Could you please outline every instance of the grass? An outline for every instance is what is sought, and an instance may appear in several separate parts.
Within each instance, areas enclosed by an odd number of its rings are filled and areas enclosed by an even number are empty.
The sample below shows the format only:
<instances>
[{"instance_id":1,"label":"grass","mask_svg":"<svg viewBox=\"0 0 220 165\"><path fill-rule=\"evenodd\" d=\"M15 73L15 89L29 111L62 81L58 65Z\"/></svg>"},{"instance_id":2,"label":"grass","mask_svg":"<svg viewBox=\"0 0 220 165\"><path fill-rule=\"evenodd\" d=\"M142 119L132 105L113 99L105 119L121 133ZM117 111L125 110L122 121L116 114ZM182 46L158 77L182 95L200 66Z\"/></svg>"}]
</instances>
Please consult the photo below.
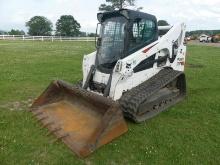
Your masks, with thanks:
<instances>
[{"instance_id":1,"label":"grass","mask_svg":"<svg viewBox=\"0 0 220 165\"><path fill-rule=\"evenodd\" d=\"M167 111L152 119L141 124L134 124L128 121L129 129L128 133L97 151L92 155L84 160L80 159L73 155L71 151L61 143L50 143L54 137L46 137L47 131L40 129L40 127L27 111L27 100L38 96L53 79L62 79L73 83L81 79L81 62L84 55L94 50L94 43L88 42L29 42L7 41L0 41L0 164L4 165L11 164L220 164L220 101L220 48L196 46L188 46L187 66L186 71L188 87L188 91L187 98L182 102L171 108ZM14 110L11 106L20 107L19 111ZM24 106L20 105L24 102Z\"/></svg>"}]
</instances>

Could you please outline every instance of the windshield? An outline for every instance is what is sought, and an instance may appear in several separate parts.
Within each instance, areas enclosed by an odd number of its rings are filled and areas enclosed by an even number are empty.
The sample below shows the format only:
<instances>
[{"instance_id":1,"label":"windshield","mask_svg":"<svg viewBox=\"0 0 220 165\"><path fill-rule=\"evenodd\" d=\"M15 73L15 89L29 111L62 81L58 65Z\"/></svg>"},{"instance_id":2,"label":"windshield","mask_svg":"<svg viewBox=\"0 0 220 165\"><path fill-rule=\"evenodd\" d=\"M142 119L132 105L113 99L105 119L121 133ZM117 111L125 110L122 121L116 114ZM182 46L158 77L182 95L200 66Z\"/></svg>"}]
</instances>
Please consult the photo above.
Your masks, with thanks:
<instances>
[{"instance_id":1,"label":"windshield","mask_svg":"<svg viewBox=\"0 0 220 165\"><path fill-rule=\"evenodd\" d=\"M125 29L126 19L123 17L113 17L115 18L110 18L105 20L102 24L101 32L100 37L101 35L101 46L99 47L98 56L98 64L106 68L112 69L117 61L119 60L123 53L124 49L124 45Z\"/></svg>"}]
</instances>

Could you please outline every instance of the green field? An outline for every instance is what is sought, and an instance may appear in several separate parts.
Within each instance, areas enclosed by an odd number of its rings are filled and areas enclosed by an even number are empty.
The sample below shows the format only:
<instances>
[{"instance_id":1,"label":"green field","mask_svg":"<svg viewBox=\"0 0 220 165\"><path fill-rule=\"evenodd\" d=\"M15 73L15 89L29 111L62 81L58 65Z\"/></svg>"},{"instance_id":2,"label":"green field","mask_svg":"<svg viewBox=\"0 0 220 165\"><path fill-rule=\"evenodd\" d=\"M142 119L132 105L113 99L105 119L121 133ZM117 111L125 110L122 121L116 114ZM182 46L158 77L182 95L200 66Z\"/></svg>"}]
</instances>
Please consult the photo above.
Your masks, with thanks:
<instances>
[{"instance_id":1,"label":"green field","mask_svg":"<svg viewBox=\"0 0 220 165\"><path fill-rule=\"evenodd\" d=\"M188 46L188 51L186 72L188 87L188 93L185 100L154 118L141 124L134 124L129 121L129 132L116 140L100 149L92 155L84 160L77 158L62 142L50 143L54 140L54 136L46 137L47 129L42 130L40 126L27 110L31 100L39 95L49 84L52 80L59 79L74 83L82 78L81 71L81 62L84 55L94 50L94 43L90 42L32 42L0 41L0 165L15 164L28 164L32 165L39 164L113 164L187 164L220 164L220 48L196 46L192 45Z\"/></svg>"}]
</instances>

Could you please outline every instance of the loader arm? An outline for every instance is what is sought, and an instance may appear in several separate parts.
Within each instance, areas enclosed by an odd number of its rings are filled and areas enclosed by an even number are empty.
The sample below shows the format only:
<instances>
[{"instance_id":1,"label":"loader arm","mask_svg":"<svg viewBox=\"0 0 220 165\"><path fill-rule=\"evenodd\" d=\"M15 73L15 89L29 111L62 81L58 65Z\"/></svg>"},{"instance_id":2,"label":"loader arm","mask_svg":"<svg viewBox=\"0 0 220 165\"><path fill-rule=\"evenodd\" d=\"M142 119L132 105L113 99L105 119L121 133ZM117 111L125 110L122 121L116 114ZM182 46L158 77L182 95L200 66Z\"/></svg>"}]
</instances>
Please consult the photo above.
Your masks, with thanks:
<instances>
[{"instance_id":1,"label":"loader arm","mask_svg":"<svg viewBox=\"0 0 220 165\"><path fill-rule=\"evenodd\" d=\"M133 54L123 59L118 61L115 67L113 75L111 93L110 91L110 96L114 98L114 100L118 100L122 96L124 92L129 90L137 86L141 83L145 81L155 75L164 68L171 68L175 70L183 72L185 63L186 48L184 44L185 28L185 24L178 24L173 26L163 37L141 49ZM136 72L136 68L140 66L145 60L150 61L146 65L150 65L150 67L143 70L143 71L135 73ZM165 64L161 66L158 66L158 63L165 61Z\"/></svg>"},{"instance_id":2,"label":"loader arm","mask_svg":"<svg viewBox=\"0 0 220 165\"><path fill-rule=\"evenodd\" d=\"M116 66L116 70L117 72L117 68L121 68L120 74L124 75L124 76L132 74L134 68L138 65L143 61L155 54L158 54L158 56L164 56L169 55L169 58L172 58L173 45L176 41L180 40L178 44L178 55L176 56L181 56L181 58L183 54L185 55L184 43L185 29L185 25L183 22L182 24L178 24L174 26L161 38L154 42L149 45L148 45L140 50L124 59L118 61L118 63ZM173 67L175 70L175 65L177 65L177 63L174 64L174 65L170 63L167 67ZM160 52L164 50L166 50L166 55L164 52L160 53ZM184 68L181 68L180 71L183 71ZM181 60L184 62L185 58ZM129 64L129 69L128 67Z\"/></svg>"}]
</instances>

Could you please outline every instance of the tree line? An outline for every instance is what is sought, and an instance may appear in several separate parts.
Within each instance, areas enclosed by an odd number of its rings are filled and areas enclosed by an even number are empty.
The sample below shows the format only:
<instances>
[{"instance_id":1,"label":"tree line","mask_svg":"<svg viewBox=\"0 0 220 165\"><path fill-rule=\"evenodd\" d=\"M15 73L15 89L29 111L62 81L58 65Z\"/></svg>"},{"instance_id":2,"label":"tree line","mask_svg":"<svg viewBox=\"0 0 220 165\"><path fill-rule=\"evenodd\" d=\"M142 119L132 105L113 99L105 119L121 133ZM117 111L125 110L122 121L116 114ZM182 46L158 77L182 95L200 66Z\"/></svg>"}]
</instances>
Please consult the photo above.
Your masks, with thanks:
<instances>
[{"instance_id":1,"label":"tree line","mask_svg":"<svg viewBox=\"0 0 220 165\"><path fill-rule=\"evenodd\" d=\"M25 25L28 29L28 30L27 34L35 36L49 36L53 34L54 34L58 36L73 36L88 35L84 32L79 31L81 27L80 23L78 23L77 19L76 21L72 15L62 15L57 21L55 27L56 25L56 29L54 32L52 22L47 18L43 16L35 16L25 23ZM25 32L22 30L18 30L12 29L10 32L0 31L0 34L17 35L25 35Z\"/></svg>"},{"instance_id":2,"label":"tree line","mask_svg":"<svg viewBox=\"0 0 220 165\"><path fill-rule=\"evenodd\" d=\"M87 34L86 32L81 32L80 30L81 26L79 22L71 15L62 15L57 21L55 27L56 25L56 29L57 30L53 31L53 25L51 21L47 18L43 16L35 16L31 18L27 23L26 21L26 26L28 29L28 33L29 35L40 36L46 36L54 34L58 36L82 36L82 37L86 36L93 37L97 35L95 33L91 33ZM143 7L137 7L136 5L136 1L138 0L106 0L106 3L100 5L99 7L99 11L106 12L117 10L130 6L134 7L134 9L139 11L143 9ZM220 30L215 31L211 30L205 30L207 31L200 30L196 31L187 32L185 36L197 36L203 33L210 35L219 34ZM18 30L12 29L12 30L8 32L0 31L0 34L19 35L23 35L26 33L22 30ZM158 22L158 26L165 26L170 24L167 21L163 20L159 20ZM160 34L166 33L166 31L161 31Z\"/></svg>"},{"instance_id":3,"label":"tree line","mask_svg":"<svg viewBox=\"0 0 220 165\"><path fill-rule=\"evenodd\" d=\"M33 16L27 23L26 21L26 26L28 29L28 33L29 35L38 36L48 36L52 35L53 29L53 25L51 21L47 18L43 16ZM80 34L80 30L81 26L75 18L71 15L63 15L57 20L56 25L55 35L60 36L77 36Z\"/></svg>"},{"instance_id":4,"label":"tree line","mask_svg":"<svg viewBox=\"0 0 220 165\"><path fill-rule=\"evenodd\" d=\"M57 21L55 25L57 30L53 31L53 25L51 21L47 18L43 16L35 16L31 18L27 23L26 21L26 26L28 29L28 33L29 35L38 36L49 36L53 34L57 35L58 36L71 36L73 37L78 36L82 36L82 37L86 36L93 37L97 35L95 33L91 33L87 34L86 32L81 32L80 30L81 26L79 22L71 15L62 15ZM141 7L136 7L136 0L106 0L106 3L99 6L99 11L106 12L117 10L128 7L128 6L132 6L138 11L144 9ZM25 33L24 31L16 30L12 29L9 33L1 32L0 30L0 34L20 35L24 35ZM159 20L158 22L158 26L165 26L170 24L167 21L163 20ZM167 32L165 31L161 31L161 34Z\"/></svg>"},{"instance_id":5,"label":"tree line","mask_svg":"<svg viewBox=\"0 0 220 165\"><path fill-rule=\"evenodd\" d=\"M43 16L35 16L33 17L25 24L28 29L28 33L29 35L38 36L49 36L53 34L57 35L58 36L73 36L71 37L80 36L86 36L93 37L97 34L91 33L87 34L86 32L81 32L80 30L81 26L79 22L71 15L62 15L57 21L55 25L55 31L53 31L53 25L51 21L47 18ZM106 0L106 4L101 4L99 8L99 11L103 11L104 12L108 11L112 11L120 9L125 8L128 6L135 6L135 4L136 0ZM23 35L26 33L24 32L25 31L13 29L9 32L0 31L0 34L19 35ZM137 10L141 10L143 8L137 8Z\"/></svg>"},{"instance_id":6,"label":"tree line","mask_svg":"<svg viewBox=\"0 0 220 165\"><path fill-rule=\"evenodd\" d=\"M87 37L85 36L91 37L95 37L96 35L95 33L91 33L81 32L80 29L81 25L75 20L73 16L69 15L63 15L57 20L56 24L56 28L55 35L60 36L76 36ZM45 17L41 16L33 16L27 23L26 21L26 25L28 28L28 33L29 35L38 36L48 36L52 35L53 30L53 26L51 21ZM0 31L0 35L25 35L25 32L22 30L18 30L12 29L12 30L8 32ZM170 24L167 21L163 20L159 20L158 22L158 26L165 26Z\"/></svg>"},{"instance_id":7,"label":"tree line","mask_svg":"<svg viewBox=\"0 0 220 165\"><path fill-rule=\"evenodd\" d=\"M196 31L192 31L186 32L186 36L188 37L191 36L192 38L196 38L200 36L201 34L205 34L210 36L214 36L215 35L220 34L220 30L194 30Z\"/></svg>"}]
</instances>

